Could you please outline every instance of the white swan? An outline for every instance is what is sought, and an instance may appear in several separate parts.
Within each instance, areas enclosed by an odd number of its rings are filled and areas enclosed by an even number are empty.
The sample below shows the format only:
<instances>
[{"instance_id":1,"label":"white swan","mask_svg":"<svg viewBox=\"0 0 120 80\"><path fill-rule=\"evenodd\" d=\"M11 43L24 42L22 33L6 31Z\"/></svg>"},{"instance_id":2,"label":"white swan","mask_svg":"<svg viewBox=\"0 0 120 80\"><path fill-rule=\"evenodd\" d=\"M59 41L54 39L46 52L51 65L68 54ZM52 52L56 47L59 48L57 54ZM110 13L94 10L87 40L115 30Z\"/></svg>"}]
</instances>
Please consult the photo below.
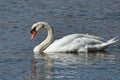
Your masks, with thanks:
<instances>
[{"instance_id":1,"label":"white swan","mask_svg":"<svg viewBox=\"0 0 120 80\"><path fill-rule=\"evenodd\" d=\"M105 42L103 39L103 38L91 35L85 34L73 34L65 36L62 38L58 40L55 40L53 43L53 35L54 37L53 31L51 27L48 23L44 22L38 22L32 25L31 34L32 34L31 36L31 40L33 40L38 31L44 29L48 31L48 34L46 39L38 45L35 47L33 51L36 52L48 52L46 53L51 52L82 52L95 51L99 51L103 50L109 46L113 43L114 43L119 40L117 40L114 38L111 39Z\"/></svg>"}]
</instances>

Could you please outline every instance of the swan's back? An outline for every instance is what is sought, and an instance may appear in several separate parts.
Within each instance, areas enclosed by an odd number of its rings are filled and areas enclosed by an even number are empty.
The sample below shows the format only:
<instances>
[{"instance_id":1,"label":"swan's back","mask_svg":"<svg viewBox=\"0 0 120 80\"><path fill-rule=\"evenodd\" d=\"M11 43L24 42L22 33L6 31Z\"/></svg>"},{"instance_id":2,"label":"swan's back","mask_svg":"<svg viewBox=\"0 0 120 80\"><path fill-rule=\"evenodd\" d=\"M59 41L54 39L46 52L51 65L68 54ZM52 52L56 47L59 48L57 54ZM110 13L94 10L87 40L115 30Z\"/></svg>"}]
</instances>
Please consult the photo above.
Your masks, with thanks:
<instances>
[{"instance_id":1,"label":"swan's back","mask_svg":"<svg viewBox=\"0 0 120 80\"><path fill-rule=\"evenodd\" d=\"M64 37L58 40L56 40L43 52L87 52L88 50L89 45L91 49L93 46L95 48L96 46L96 48L100 46L97 46L103 43L104 43L103 38L91 35L85 34L72 34L70 35L64 36Z\"/></svg>"}]
</instances>

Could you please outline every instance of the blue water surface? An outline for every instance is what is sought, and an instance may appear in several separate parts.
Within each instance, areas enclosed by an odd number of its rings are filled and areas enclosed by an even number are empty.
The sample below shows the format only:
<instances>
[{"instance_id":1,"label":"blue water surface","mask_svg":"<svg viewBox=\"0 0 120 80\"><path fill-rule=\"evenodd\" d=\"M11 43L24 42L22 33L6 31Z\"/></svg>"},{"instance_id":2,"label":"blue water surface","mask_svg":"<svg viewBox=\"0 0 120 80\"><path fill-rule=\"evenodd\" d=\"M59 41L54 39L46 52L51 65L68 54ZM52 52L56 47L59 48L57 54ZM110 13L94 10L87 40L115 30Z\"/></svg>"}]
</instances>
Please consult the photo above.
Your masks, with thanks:
<instances>
[{"instance_id":1,"label":"blue water surface","mask_svg":"<svg viewBox=\"0 0 120 80\"><path fill-rule=\"evenodd\" d=\"M86 53L85 54L81 53L77 54L65 53L57 53L52 55L48 55L44 53L36 57L33 52L33 48L43 40L46 36L46 31L41 31L35 39L35 40L31 42L30 39L30 32L32 24L39 21L44 21L49 23L53 27L55 34L55 39L61 38L63 36L68 34L77 33L82 33L86 34L86 33L103 37L106 41L107 40L111 38L116 37L120 40L120 0L0 0L0 80L119 80L120 78L120 41L117 42L106 49L106 52Z\"/></svg>"}]
</instances>

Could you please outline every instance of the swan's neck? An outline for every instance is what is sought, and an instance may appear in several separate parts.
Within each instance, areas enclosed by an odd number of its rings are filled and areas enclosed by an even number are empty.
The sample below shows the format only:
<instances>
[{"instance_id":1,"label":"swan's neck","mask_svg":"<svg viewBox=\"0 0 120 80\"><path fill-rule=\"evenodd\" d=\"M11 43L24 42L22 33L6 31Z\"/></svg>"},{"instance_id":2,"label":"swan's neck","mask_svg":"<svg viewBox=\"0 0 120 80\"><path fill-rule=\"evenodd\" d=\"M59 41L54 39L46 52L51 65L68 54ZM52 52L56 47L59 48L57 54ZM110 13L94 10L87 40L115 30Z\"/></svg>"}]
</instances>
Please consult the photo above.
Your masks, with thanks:
<instances>
[{"instance_id":1,"label":"swan's neck","mask_svg":"<svg viewBox=\"0 0 120 80\"><path fill-rule=\"evenodd\" d=\"M53 38L54 36L52 28L49 26L47 27L46 28L47 32L48 30L48 34L46 38L46 39L37 46L34 48L34 51L38 52L42 52L53 42Z\"/></svg>"}]
</instances>

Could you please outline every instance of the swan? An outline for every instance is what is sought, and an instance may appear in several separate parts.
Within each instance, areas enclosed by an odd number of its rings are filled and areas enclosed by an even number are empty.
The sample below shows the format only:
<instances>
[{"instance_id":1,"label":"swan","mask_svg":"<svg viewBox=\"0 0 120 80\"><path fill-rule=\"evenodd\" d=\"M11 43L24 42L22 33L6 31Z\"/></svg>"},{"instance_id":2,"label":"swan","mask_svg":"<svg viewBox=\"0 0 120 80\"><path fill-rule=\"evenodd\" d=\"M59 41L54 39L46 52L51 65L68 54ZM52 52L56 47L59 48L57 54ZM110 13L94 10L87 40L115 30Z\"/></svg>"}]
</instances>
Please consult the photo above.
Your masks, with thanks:
<instances>
[{"instance_id":1,"label":"swan","mask_svg":"<svg viewBox=\"0 0 120 80\"><path fill-rule=\"evenodd\" d=\"M71 34L63 37L63 38L56 40L53 42L53 39L54 35L52 27L47 23L45 22L40 21L40 22L35 23L32 25L31 32L31 40L33 40L36 35L38 31L43 30L47 30L48 32L48 34L45 40L38 45L32 50L35 52L39 52L37 53L43 52L47 53L60 52L79 52L77 53L82 52L97 51L105 50L104 49L106 48L117 41L119 41L115 39L117 38L113 38L107 41L104 41L104 39L100 37L92 35L84 34Z\"/></svg>"}]
</instances>

